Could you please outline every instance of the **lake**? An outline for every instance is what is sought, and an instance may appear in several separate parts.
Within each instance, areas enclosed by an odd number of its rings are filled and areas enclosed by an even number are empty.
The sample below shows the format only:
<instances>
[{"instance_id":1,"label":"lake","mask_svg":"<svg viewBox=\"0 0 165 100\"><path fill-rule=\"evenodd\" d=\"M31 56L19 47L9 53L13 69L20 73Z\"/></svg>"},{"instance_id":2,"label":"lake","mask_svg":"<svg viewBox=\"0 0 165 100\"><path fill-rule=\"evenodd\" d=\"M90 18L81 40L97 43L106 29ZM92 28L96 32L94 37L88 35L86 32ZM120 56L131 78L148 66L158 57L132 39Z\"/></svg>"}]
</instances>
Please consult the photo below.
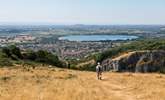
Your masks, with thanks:
<instances>
[{"instance_id":1,"label":"lake","mask_svg":"<svg viewBox=\"0 0 165 100\"><path fill-rule=\"evenodd\" d=\"M65 36L59 37L59 40L63 40L76 41L103 41L110 40L108 41L122 40L131 40L139 38L137 37L139 36L127 35L69 35Z\"/></svg>"}]
</instances>

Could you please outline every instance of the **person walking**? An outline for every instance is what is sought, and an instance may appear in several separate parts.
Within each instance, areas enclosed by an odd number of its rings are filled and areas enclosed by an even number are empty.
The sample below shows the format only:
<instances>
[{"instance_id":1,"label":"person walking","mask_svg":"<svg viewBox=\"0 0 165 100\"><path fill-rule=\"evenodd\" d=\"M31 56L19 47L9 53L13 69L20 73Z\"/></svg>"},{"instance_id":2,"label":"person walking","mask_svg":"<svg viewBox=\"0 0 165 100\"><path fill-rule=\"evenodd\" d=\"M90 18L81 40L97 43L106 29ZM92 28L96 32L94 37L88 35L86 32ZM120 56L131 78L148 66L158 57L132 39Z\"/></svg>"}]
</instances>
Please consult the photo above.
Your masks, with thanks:
<instances>
[{"instance_id":1,"label":"person walking","mask_svg":"<svg viewBox=\"0 0 165 100\"><path fill-rule=\"evenodd\" d=\"M98 63L96 67L96 71L98 80L101 80L102 79L102 75L103 69L99 62Z\"/></svg>"}]
</instances>

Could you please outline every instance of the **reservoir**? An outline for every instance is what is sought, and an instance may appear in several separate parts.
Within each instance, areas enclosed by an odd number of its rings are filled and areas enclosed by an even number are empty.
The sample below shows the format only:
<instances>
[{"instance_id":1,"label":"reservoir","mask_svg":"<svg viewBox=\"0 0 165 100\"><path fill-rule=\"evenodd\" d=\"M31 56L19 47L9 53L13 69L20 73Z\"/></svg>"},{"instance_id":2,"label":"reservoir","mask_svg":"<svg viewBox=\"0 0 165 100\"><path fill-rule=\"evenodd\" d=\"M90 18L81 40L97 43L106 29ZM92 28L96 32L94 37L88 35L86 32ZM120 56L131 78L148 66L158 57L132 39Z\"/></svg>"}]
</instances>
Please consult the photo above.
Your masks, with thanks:
<instances>
[{"instance_id":1,"label":"reservoir","mask_svg":"<svg viewBox=\"0 0 165 100\"><path fill-rule=\"evenodd\" d=\"M103 41L110 40L108 41L122 40L131 40L139 38L137 37L139 36L127 35L69 35L65 36L59 37L59 40L63 40L76 41Z\"/></svg>"}]
</instances>

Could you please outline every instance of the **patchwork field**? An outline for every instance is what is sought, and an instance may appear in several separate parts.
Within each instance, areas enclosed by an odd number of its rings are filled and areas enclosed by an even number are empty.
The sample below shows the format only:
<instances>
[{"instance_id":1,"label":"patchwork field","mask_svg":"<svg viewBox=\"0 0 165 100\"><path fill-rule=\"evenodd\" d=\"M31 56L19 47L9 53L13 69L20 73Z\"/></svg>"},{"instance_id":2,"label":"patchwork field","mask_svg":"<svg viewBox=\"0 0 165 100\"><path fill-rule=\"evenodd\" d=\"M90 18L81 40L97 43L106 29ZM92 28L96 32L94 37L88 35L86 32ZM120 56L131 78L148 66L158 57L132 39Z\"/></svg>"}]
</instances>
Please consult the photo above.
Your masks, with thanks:
<instances>
[{"instance_id":1,"label":"patchwork field","mask_svg":"<svg viewBox=\"0 0 165 100\"><path fill-rule=\"evenodd\" d=\"M0 100L165 100L165 75L161 74L144 74L122 73L113 73L107 72L103 74L103 80L97 80L96 77L96 73L92 72L85 72L62 69L56 68L46 68L40 67L35 69L23 68L17 67L19 68L1 68L0 71Z\"/></svg>"}]
</instances>

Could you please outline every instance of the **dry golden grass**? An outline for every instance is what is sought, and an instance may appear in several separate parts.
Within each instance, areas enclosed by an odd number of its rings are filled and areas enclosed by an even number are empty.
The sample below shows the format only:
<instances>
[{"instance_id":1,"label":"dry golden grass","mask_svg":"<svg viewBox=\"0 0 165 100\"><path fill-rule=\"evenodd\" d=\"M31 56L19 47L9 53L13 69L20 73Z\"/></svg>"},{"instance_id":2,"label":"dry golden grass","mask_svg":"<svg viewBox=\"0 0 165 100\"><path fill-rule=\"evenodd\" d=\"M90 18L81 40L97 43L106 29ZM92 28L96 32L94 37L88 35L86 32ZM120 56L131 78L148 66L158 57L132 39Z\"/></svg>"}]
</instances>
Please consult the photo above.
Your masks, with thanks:
<instances>
[{"instance_id":1,"label":"dry golden grass","mask_svg":"<svg viewBox=\"0 0 165 100\"><path fill-rule=\"evenodd\" d=\"M95 73L91 72L84 72L68 70L61 69L55 68L38 68L34 70L31 69L29 70L21 68L1 68L0 71L0 100L165 100L165 75L159 74L144 74L122 73L104 73L103 80L100 80L102 81L96 79Z\"/></svg>"}]
</instances>

